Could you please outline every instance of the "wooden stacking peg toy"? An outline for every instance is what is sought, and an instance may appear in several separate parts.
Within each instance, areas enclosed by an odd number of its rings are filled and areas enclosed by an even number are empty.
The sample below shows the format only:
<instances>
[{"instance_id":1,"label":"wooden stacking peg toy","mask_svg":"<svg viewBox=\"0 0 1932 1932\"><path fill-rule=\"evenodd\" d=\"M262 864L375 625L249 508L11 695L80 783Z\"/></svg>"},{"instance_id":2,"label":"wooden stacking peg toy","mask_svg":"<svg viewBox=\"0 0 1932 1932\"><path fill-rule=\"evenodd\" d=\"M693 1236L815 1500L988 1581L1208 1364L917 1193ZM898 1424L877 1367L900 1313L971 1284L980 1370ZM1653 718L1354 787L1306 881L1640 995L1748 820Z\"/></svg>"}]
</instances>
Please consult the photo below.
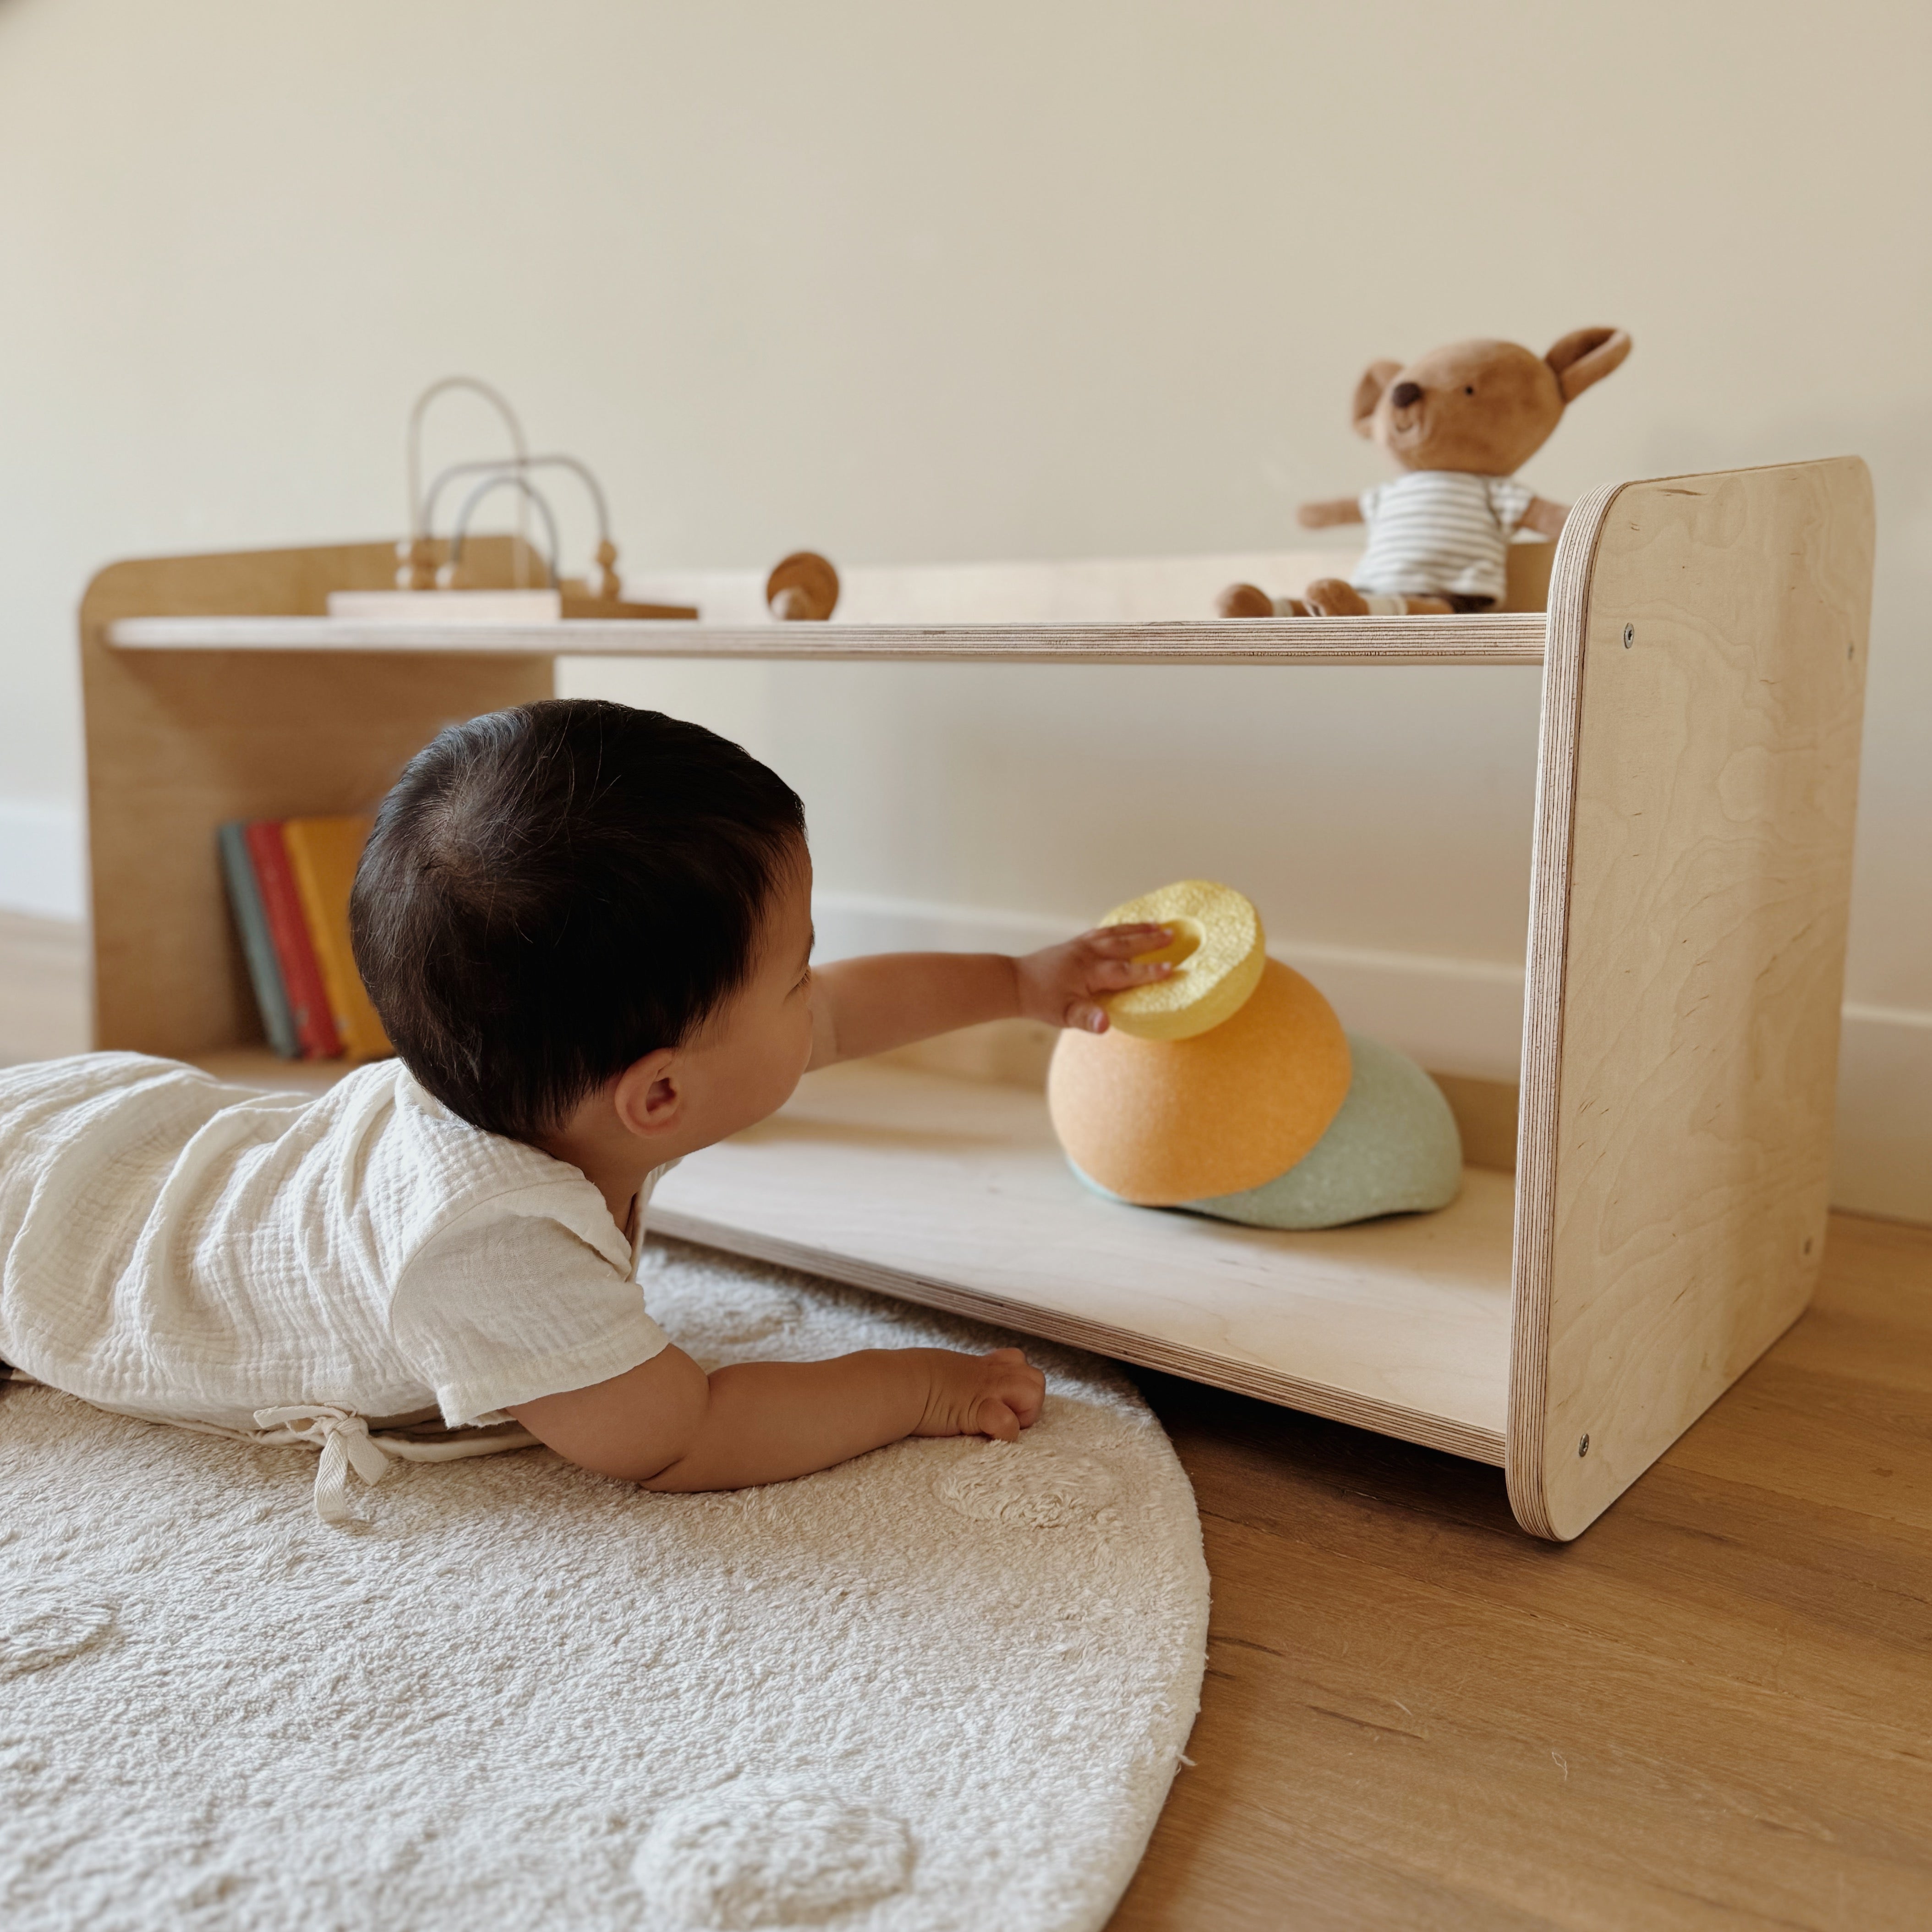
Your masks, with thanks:
<instances>
[{"instance_id":1,"label":"wooden stacking peg toy","mask_svg":"<svg viewBox=\"0 0 1932 1932\"><path fill-rule=\"evenodd\" d=\"M428 534L418 532L398 542L396 546L398 566L395 582L398 590L416 593L434 589L436 580L436 544Z\"/></svg>"},{"instance_id":2,"label":"wooden stacking peg toy","mask_svg":"<svg viewBox=\"0 0 1932 1932\"><path fill-rule=\"evenodd\" d=\"M621 598L621 580L616 568L619 554L614 542L607 534L602 538L596 549L594 567L586 573L586 590L590 598L616 603Z\"/></svg>"}]
</instances>

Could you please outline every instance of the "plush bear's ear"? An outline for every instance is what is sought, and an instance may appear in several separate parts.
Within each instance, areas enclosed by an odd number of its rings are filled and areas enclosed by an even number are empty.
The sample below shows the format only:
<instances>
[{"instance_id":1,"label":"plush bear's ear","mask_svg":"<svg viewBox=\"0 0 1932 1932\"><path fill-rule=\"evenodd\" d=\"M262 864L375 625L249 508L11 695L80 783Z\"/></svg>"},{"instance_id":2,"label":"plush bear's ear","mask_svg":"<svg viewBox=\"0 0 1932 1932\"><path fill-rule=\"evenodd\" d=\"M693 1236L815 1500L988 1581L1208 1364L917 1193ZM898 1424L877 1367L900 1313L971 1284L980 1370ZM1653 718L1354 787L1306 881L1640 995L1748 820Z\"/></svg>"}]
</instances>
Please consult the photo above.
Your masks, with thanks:
<instances>
[{"instance_id":1,"label":"plush bear's ear","mask_svg":"<svg viewBox=\"0 0 1932 1932\"><path fill-rule=\"evenodd\" d=\"M1629 354L1633 344L1628 333L1619 329L1593 328L1575 331L1560 339L1546 353L1545 359L1557 376L1562 397L1567 404L1614 370Z\"/></svg>"},{"instance_id":2,"label":"plush bear's ear","mask_svg":"<svg viewBox=\"0 0 1932 1932\"><path fill-rule=\"evenodd\" d=\"M1372 436L1373 414L1384 391L1400 371L1401 365L1392 360L1382 359L1372 364L1362 376L1355 391L1352 404L1352 422L1357 434L1366 438Z\"/></svg>"}]
</instances>

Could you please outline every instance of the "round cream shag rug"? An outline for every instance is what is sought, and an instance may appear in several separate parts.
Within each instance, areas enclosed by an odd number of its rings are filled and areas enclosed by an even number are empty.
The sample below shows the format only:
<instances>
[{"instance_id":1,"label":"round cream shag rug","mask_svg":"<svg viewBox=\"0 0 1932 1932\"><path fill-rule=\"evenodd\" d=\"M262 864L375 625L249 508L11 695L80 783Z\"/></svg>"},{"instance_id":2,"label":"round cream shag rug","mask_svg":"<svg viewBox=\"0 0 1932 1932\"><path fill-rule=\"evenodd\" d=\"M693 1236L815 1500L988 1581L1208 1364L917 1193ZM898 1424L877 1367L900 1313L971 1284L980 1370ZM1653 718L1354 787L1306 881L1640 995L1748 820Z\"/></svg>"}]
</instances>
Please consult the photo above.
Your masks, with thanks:
<instances>
[{"instance_id":1,"label":"round cream shag rug","mask_svg":"<svg viewBox=\"0 0 1932 1932\"><path fill-rule=\"evenodd\" d=\"M706 1932L808 1926L847 1932L1029 1932L1102 1926L1136 1865L1187 1737L1202 1681L1208 1590L1192 1492L1162 1430L1118 1370L1090 1357L1029 1343L1050 1378L1046 1414L1016 1448L966 1440L904 1442L804 1481L717 1496L658 1497L578 1472L544 1450L398 1468L380 1488L356 1492L365 1528L329 1529L312 1512L313 1450L256 1448L106 1415L49 1390L0 1387L0 1919L14 1932L172 1928L469 1932L500 1926ZM826 1284L669 1244L646 1291L658 1318L706 1364L928 1342L983 1348L1011 1338Z\"/></svg>"}]
</instances>

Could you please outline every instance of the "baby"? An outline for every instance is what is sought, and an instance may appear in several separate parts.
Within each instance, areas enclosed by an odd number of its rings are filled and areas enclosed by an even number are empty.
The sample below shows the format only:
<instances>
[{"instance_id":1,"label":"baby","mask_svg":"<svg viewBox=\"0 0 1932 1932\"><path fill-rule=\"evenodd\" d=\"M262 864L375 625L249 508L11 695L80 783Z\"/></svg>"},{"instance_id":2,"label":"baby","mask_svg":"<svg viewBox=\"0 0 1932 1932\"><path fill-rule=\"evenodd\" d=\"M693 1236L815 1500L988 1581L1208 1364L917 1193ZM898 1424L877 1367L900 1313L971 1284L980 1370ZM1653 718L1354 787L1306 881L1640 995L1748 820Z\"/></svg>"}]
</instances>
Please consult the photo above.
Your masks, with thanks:
<instances>
[{"instance_id":1,"label":"baby","mask_svg":"<svg viewBox=\"0 0 1932 1932\"><path fill-rule=\"evenodd\" d=\"M744 751L698 726L609 702L538 702L449 727L413 760L382 806L356 878L351 914L358 964L400 1058L362 1067L316 1100L225 1087L188 1066L130 1054L98 1054L0 1072L0 1358L42 1382L118 1412L252 1437L274 1429L324 1444L317 1502L340 1520L344 1465L374 1480L407 1441L369 1436L436 1414L452 1429L514 1422L578 1466L661 1491L722 1490L799 1477L910 1435L1017 1437L1040 1413L1044 1381L1018 1351L872 1350L819 1363L739 1363L706 1373L652 1320L636 1276L651 1189L669 1166L773 1112L808 1070L986 1020L1016 1016L1104 1030L1101 996L1172 970L1133 958L1166 942L1165 928L1114 926L1023 958L948 954L880 956L812 970L811 867L800 799Z\"/></svg>"}]
</instances>

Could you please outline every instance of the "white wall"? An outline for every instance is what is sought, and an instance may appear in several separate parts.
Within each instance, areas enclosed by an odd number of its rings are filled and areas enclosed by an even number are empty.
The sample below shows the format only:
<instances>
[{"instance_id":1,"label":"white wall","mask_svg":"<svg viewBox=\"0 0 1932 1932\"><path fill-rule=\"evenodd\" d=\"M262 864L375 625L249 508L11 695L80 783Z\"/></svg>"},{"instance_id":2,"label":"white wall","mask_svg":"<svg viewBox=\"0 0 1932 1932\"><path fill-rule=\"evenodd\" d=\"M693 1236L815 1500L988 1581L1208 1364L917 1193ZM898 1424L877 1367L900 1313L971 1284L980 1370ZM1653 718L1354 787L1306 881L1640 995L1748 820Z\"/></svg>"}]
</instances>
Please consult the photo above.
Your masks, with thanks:
<instances>
[{"instance_id":1,"label":"white wall","mask_svg":"<svg viewBox=\"0 0 1932 1932\"><path fill-rule=\"evenodd\" d=\"M400 520L399 424L416 388L449 368L488 374L519 399L535 436L598 465L633 565L757 565L803 542L850 561L1276 548L1298 497L1354 488L1382 472L1342 418L1360 364L1478 332L1543 343L1586 322L1627 326L1638 347L1527 472L1545 494L1569 497L1599 479L1857 450L1875 472L1882 533L1850 997L1882 1020L1850 1103L1844 1198L1901 1211L1931 1152L1932 660L1932 255L1923 238L1932 185L1932 13L1914 4L668 4L604 0L302 0L272 8L201 0L0 0L0 904L78 903L70 845L79 777L70 614L88 572L118 554L381 534ZM1084 913L1172 874L1216 871L1249 886L1286 939L1506 967L1521 955L1533 674L813 669L609 674L608 682L743 729L806 790L827 885L849 895L1054 917ZM452 454L488 432L453 409L436 447Z\"/></svg>"}]
</instances>

